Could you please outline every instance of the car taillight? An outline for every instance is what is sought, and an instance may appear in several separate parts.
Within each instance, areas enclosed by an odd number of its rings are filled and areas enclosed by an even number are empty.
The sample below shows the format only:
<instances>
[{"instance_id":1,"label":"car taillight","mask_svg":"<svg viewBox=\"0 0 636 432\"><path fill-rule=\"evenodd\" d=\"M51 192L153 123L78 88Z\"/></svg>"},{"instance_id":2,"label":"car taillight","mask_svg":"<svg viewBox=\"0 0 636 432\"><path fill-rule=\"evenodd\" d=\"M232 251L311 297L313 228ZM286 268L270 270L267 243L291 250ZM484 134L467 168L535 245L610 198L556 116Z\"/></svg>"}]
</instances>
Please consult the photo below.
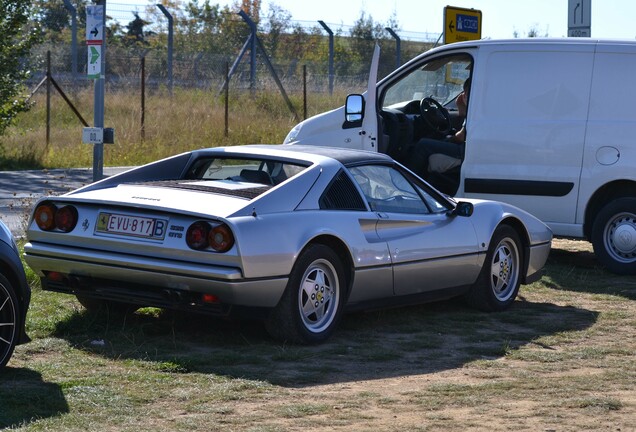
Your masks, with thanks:
<instances>
[{"instance_id":1,"label":"car taillight","mask_svg":"<svg viewBox=\"0 0 636 432\"><path fill-rule=\"evenodd\" d=\"M76 208L69 205L59 208L54 204L50 202L42 202L36 209L34 215L34 220L39 228L44 231L50 231L57 229L63 232L70 232L76 226L78 218L78 213Z\"/></svg>"},{"instance_id":2,"label":"car taillight","mask_svg":"<svg viewBox=\"0 0 636 432\"><path fill-rule=\"evenodd\" d=\"M189 226L186 235L186 244L191 248L196 250L200 250L205 249L208 245L208 235L210 231L210 225L206 222L198 221Z\"/></svg>"},{"instance_id":3,"label":"car taillight","mask_svg":"<svg viewBox=\"0 0 636 432\"><path fill-rule=\"evenodd\" d=\"M34 215L34 219L39 228L44 231L49 231L55 229L55 215L57 208L54 204L49 202L46 202L39 205L36 209Z\"/></svg>"},{"instance_id":4,"label":"car taillight","mask_svg":"<svg viewBox=\"0 0 636 432\"><path fill-rule=\"evenodd\" d=\"M191 248L197 250L203 250L209 248L217 252L226 252L231 249L234 244L234 238L229 226L222 224L212 226L210 223L203 221L197 221L190 225L186 234L186 244Z\"/></svg>"},{"instance_id":5,"label":"car taillight","mask_svg":"<svg viewBox=\"0 0 636 432\"><path fill-rule=\"evenodd\" d=\"M231 231L227 225L222 224L214 227L212 229L208 235L209 243L211 248L218 252L225 252L229 250L233 246L234 242L234 238Z\"/></svg>"},{"instance_id":6,"label":"car taillight","mask_svg":"<svg viewBox=\"0 0 636 432\"><path fill-rule=\"evenodd\" d=\"M77 223L78 217L78 213L76 208L72 206L68 205L61 208L59 208L55 214L55 224L58 229L64 232L69 232L73 230Z\"/></svg>"}]
</instances>

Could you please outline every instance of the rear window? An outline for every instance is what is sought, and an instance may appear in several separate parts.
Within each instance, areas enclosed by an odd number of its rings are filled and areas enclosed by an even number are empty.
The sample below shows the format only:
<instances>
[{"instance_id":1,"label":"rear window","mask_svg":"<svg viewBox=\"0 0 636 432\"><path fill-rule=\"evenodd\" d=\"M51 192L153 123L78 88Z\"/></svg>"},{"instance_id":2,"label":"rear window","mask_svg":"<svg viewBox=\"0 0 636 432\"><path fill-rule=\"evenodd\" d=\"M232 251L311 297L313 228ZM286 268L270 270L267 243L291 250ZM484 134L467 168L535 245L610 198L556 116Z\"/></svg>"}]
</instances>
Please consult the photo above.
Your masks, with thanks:
<instances>
[{"instance_id":1,"label":"rear window","mask_svg":"<svg viewBox=\"0 0 636 432\"><path fill-rule=\"evenodd\" d=\"M196 161L188 172L185 178L189 180L227 180L245 183L253 183L274 186L281 183L305 170L307 166L280 160L264 159L220 158L203 158Z\"/></svg>"}]
</instances>

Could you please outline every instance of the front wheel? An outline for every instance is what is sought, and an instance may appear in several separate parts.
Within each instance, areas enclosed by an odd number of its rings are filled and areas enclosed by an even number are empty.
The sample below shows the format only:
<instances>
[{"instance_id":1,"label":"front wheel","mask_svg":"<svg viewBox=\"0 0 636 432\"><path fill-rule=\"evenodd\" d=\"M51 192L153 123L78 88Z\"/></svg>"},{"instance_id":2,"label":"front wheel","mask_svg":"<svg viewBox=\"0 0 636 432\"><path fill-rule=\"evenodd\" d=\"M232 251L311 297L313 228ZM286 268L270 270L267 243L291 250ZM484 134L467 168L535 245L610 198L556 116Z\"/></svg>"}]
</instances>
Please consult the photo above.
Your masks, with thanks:
<instances>
[{"instance_id":1,"label":"front wheel","mask_svg":"<svg viewBox=\"0 0 636 432\"><path fill-rule=\"evenodd\" d=\"M292 271L285 291L277 306L273 309L266 322L267 331L276 339L296 343L310 344L324 341L333 333L342 313L346 283L344 268L337 254L331 249L325 245L315 244L308 247L299 257Z\"/></svg>"},{"instance_id":2,"label":"front wheel","mask_svg":"<svg viewBox=\"0 0 636 432\"><path fill-rule=\"evenodd\" d=\"M472 286L466 297L471 305L481 310L488 311L500 311L506 309L514 302L520 286L522 266L522 250L519 236L513 228L503 224L496 229L491 240L484 265L476 283Z\"/></svg>"},{"instance_id":3,"label":"front wheel","mask_svg":"<svg viewBox=\"0 0 636 432\"><path fill-rule=\"evenodd\" d=\"M0 367L4 367L10 359L15 347L19 336L21 315L19 311L19 305L17 297L11 284L4 276L0 275Z\"/></svg>"},{"instance_id":4,"label":"front wheel","mask_svg":"<svg viewBox=\"0 0 636 432\"><path fill-rule=\"evenodd\" d=\"M592 242L595 254L600 263L613 273L625 275L636 275L636 198L621 198L612 201L603 207L594 220L592 231Z\"/></svg>"}]
</instances>

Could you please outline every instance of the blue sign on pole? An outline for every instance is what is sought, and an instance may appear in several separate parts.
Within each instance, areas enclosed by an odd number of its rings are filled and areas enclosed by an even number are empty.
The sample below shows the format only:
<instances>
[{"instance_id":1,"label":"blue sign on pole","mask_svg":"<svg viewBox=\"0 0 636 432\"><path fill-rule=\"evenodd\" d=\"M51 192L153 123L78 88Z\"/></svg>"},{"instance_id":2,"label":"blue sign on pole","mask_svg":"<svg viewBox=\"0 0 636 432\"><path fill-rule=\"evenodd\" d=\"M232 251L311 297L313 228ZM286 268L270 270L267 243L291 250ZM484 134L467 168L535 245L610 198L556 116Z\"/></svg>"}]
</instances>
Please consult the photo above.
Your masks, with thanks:
<instances>
[{"instance_id":1,"label":"blue sign on pole","mask_svg":"<svg viewBox=\"0 0 636 432\"><path fill-rule=\"evenodd\" d=\"M465 15L461 14L457 14L457 22L456 27L457 31L473 33L478 33L479 29L479 20L477 16Z\"/></svg>"}]
</instances>

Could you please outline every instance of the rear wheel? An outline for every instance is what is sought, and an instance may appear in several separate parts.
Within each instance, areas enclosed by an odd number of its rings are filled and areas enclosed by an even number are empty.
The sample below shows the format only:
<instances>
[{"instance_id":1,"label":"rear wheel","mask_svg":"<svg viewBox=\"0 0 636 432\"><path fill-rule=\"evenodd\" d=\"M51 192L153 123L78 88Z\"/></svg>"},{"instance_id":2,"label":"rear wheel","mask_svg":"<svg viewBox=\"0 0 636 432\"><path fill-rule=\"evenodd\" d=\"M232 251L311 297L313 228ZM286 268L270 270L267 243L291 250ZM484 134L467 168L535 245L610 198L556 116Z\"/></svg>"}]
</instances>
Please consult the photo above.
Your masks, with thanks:
<instances>
[{"instance_id":1,"label":"rear wheel","mask_svg":"<svg viewBox=\"0 0 636 432\"><path fill-rule=\"evenodd\" d=\"M597 259L610 271L618 274L629 275L636 275L636 198L619 198L605 205L597 215L594 221L592 231L592 242Z\"/></svg>"},{"instance_id":2,"label":"rear wheel","mask_svg":"<svg viewBox=\"0 0 636 432\"><path fill-rule=\"evenodd\" d=\"M19 311L19 303L14 289L8 280L4 276L0 275L0 367L5 366L9 360L14 350L19 335L21 315Z\"/></svg>"},{"instance_id":3,"label":"rear wheel","mask_svg":"<svg viewBox=\"0 0 636 432\"><path fill-rule=\"evenodd\" d=\"M496 229L491 240L484 265L477 281L466 296L469 303L476 308L486 311L500 311L506 309L514 302L520 286L522 263L522 251L520 239L516 231L511 226L503 225Z\"/></svg>"},{"instance_id":4,"label":"rear wheel","mask_svg":"<svg viewBox=\"0 0 636 432\"><path fill-rule=\"evenodd\" d=\"M267 331L276 339L297 343L318 343L327 339L333 332L341 316L344 300L343 292L346 288L346 279L343 265L335 252L325 245L315 244L308 247L300 256L292 271L285 291L278 305L274 308L266 322Z\"/></svg>"}]
</instances>

